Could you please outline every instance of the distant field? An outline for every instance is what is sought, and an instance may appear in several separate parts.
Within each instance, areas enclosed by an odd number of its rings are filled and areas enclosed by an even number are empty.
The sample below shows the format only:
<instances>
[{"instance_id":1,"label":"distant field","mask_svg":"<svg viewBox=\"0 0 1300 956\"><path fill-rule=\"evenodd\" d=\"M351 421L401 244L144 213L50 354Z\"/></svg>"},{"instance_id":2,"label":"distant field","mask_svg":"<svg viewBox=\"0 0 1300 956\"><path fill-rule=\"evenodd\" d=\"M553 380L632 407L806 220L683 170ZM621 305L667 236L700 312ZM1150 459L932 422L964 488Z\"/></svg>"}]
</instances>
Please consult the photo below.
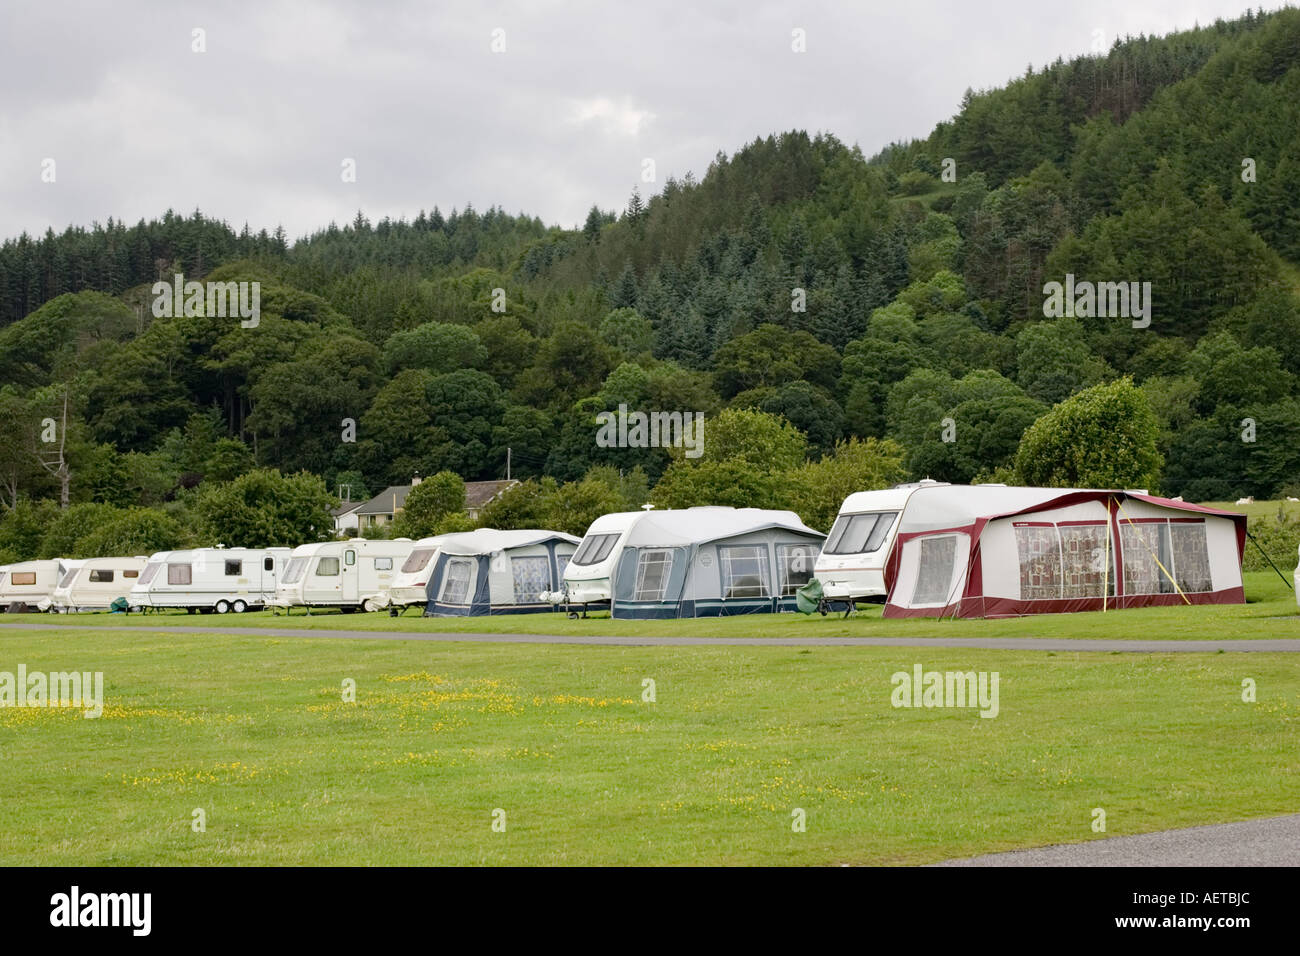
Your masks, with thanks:
<instances>
[{"instance_id":1,"label":"distant field","mask_svg":"<svg viewBox=\"0 0 1300 956\"><path fill-rule=\"evenodd\" d=\"M1264 518L1275 518L1278 514L1280 508L1287 517L1300 519L1300 502L1293 502L1272 500L1270 501L1261 501L1246 505L1238 505L1234 502L1206 502L1203 506L1244 514L1253 519Z\"/></svg>"},{"instance_id":2,"label":"distant field","mask_svg":"<svg viewBox=\"0 0 1300 956\"><path fill-rule=\"evenodd\" d=\"M443 864L918 863L1003 849L1094 839L1093 810L1106 811L1106 836L1293 812L1300 800L1300 671L1292 654L1101 655L935 649L631 648L281 640L227 634L175 636L71 626L63 631L0 631L0 670L100 670L106 677L106 710L98 721L68 711L0 708L0 864ZM969 710L891 707L891 674L919 663L928 669L998 671L1000 712L991 720ZM1245 677L1257 681L1258 702L1240 700ZM342 702L341 686L356 681L357 703ZM795 809L806 811L806 833L790 828ZM206 832L191 829L196 807L206 813ZM645 678L655 680L655 703L642 700ZM490 828L497 809L505 811L506 832Z\"/></svg>"},{"instance_id":3,"label":"distant field","mask_svg":"<svg viewBox=\"0 0 1300 956\"><path fill-rule=\"evenodd\" d=\"M423 618L413 611L394 619L387 612L343 614L334 611L275 615L268 611L219 616L168 612L148 615L90 614L33 616L35 621L101 628L169 624L236 630L249 626L322 629L508 633L692 636L928 636L1167 639L1300 637L1300 616L1292 590L1271 571L1246 573L1247 605L1165 607L1077 614L1039 615L1003 620L968 620L882 619L880 606L867 606L850 617L789 614L659 621L610 620L607 614L573 622L560 613L468 618Z\"/></svg>"}]
</instances>

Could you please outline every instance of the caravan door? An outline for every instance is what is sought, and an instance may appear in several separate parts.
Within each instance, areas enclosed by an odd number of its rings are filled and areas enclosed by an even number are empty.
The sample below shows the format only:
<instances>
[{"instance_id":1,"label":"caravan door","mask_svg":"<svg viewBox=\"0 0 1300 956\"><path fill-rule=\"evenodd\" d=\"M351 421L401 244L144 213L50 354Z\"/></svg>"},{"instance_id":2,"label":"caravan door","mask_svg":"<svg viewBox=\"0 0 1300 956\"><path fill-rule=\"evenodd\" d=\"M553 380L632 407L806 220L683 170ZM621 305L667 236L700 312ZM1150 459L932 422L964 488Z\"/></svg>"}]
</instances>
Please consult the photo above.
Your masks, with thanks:
<instances>
[{"instance_id":1,"label":"caravan door","mask_svg":"<svg viewBox=\"0 0 1300 956\"><path fill-rule=\"evenodd\" d=\"M341 590L341 595L343 603L359 603L360 599L359 570L357 559L357 553L355 548L349 548L344 551L343 560Z\"/></svg>"}]
</instances>

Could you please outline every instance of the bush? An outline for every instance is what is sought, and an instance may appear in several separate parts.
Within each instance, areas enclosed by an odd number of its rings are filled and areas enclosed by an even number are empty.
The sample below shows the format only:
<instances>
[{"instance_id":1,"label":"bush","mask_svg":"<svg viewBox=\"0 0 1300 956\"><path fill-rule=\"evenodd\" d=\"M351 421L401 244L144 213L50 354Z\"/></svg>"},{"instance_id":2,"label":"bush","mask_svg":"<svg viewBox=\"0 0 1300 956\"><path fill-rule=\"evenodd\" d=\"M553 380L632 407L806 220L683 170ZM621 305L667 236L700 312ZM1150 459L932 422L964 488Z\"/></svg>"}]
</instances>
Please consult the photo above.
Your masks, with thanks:
<instances>
[{"instance_id":1,"label":"bush","mask_svg":"<svg viewBox=\"0 0 1300 956\"><path fill-rule=\"evenodd\" d=\"M1271 569L1261 552L1261 548L1279 569L1285 572L1295 571L1300 553L1300 520L1288 515L1280 514L1275 516L1251 518L1248 523L1248 530L1254 541L1247 539L1243 565L1245 571L1267 571Z\"/></svg>"}]
</instances>

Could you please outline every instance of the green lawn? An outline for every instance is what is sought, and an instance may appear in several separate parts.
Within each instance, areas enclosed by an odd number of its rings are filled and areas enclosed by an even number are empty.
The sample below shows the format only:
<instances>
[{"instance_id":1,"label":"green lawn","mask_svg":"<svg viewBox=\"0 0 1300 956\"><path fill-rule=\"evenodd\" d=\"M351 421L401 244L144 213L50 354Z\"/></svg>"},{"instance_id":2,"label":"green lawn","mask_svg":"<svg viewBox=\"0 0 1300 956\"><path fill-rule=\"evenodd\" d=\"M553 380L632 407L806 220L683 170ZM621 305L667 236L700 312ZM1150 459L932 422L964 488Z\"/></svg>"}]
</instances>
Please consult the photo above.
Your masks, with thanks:
<instances>
[{"instance_id":1,"label":"green lawn","mask_svg":"<svg viewBox=\"0 0 1300 956\"><path fill-rule=\"evenodd\" d=\"M518 632L561 635L768 636L910 636L1124 638L1164 639L1300 637L1300 616L1292 590L1270 570L1245 574L1248 604L1242 605L1152 608L1064 615L1039 615L1007 620L982 620L882 619L880 606L867 606L850 617L788 614L712 619L653 621L613 621L606 615L573 622L560 613L468 618L423 618L413 611L398 619L383 613L296 612L277 616L268 611L218 617L171 612L145 615L83 614L38 617L41 622L95 627L176 624L236 630L248 626L327 629L513 633Z\"/></svg>"},{"instance_id":2,"label":"green lawn","mask_svg":"<svg viewBox=\"0 0 1300 956\"><path fill-rule=\"evenodd\" d=\"M1092 809L1107 811L1107 836L1294 812L1300 795L1300 657L1277 654L1062 654L944 649L726 647L636 648L277 639L227 634L178 636L70 626L60 631L0 631L0 671L102 670L106 681L106 713L96 721L66 710L0 708L0 864L367 864L916 863L1003 849L1093 839ZM998 671L1000 714L984 720L974 710L894 709L889 676L919 663L928 669ZM821 619L787 625L811 633L842 626ZM1257 681L1258 703L1241 702L1244 678ZM807 832L791 832L793 809L806 810ZM357 703L341 701L344 678L356 681ZM656 703L642 702L643 678L656 681ZM206 833L190 828L194 809L206 811ZM492 832L492 811L505 810L507 830ZM1295 634L1292 621L1274 621L1275 631Z\"/></svg>"}]
</instances>

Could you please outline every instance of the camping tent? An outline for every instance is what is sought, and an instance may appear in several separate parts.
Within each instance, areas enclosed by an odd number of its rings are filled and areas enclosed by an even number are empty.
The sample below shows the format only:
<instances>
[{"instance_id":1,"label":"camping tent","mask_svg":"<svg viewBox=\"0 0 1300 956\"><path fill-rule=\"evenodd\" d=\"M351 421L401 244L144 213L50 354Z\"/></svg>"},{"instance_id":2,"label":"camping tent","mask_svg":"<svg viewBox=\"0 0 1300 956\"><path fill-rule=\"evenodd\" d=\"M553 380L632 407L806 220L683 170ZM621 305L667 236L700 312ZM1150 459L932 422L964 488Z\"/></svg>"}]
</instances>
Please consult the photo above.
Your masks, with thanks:
<instances>
[{"instance_id":1,"label":"camping tent","mask_svg":"<svg viewBox=\"0 0 1300 956\"><path fill-rule=\"evenodd\" d=\"M485 529L442 536L438 542L435 563L428 579L426 616L472 616L549 611L555 607L541 596L556 587L580 540L573 535L547 530L507 530Z\"/></svg>"},{"instance_id":2,"label":"camping tent","mask_svg":"<svg viewBox=\"0 0 1300 956\"><path fill-rule=\"evenodd\" d=\"M613 535L615 539L600 562L587 569L573 566L566 582L571 594L584 591L586 574L609 575L611 595L611 615L616 618L666 618L720 616L795 610L795 591L808 581L824 535L806 526L794 512L747 508L697 507L687 509L611 514L596 520L587 533L593 542Z\"/></svg>"},{"instance_id":3,"label":"camping tent","mask_svg":"<svg viewBox=\"0 0 1300 956\"><path fill-rule=\"evenodd\" d=\"M885 564L885 617L931 616L988 617L1162 605L1244 603L1241 569L1246 531L1246 516L1132 491L1059 489L933 484L916 488L906 499Z\"/></svg>"}]
</instances>

